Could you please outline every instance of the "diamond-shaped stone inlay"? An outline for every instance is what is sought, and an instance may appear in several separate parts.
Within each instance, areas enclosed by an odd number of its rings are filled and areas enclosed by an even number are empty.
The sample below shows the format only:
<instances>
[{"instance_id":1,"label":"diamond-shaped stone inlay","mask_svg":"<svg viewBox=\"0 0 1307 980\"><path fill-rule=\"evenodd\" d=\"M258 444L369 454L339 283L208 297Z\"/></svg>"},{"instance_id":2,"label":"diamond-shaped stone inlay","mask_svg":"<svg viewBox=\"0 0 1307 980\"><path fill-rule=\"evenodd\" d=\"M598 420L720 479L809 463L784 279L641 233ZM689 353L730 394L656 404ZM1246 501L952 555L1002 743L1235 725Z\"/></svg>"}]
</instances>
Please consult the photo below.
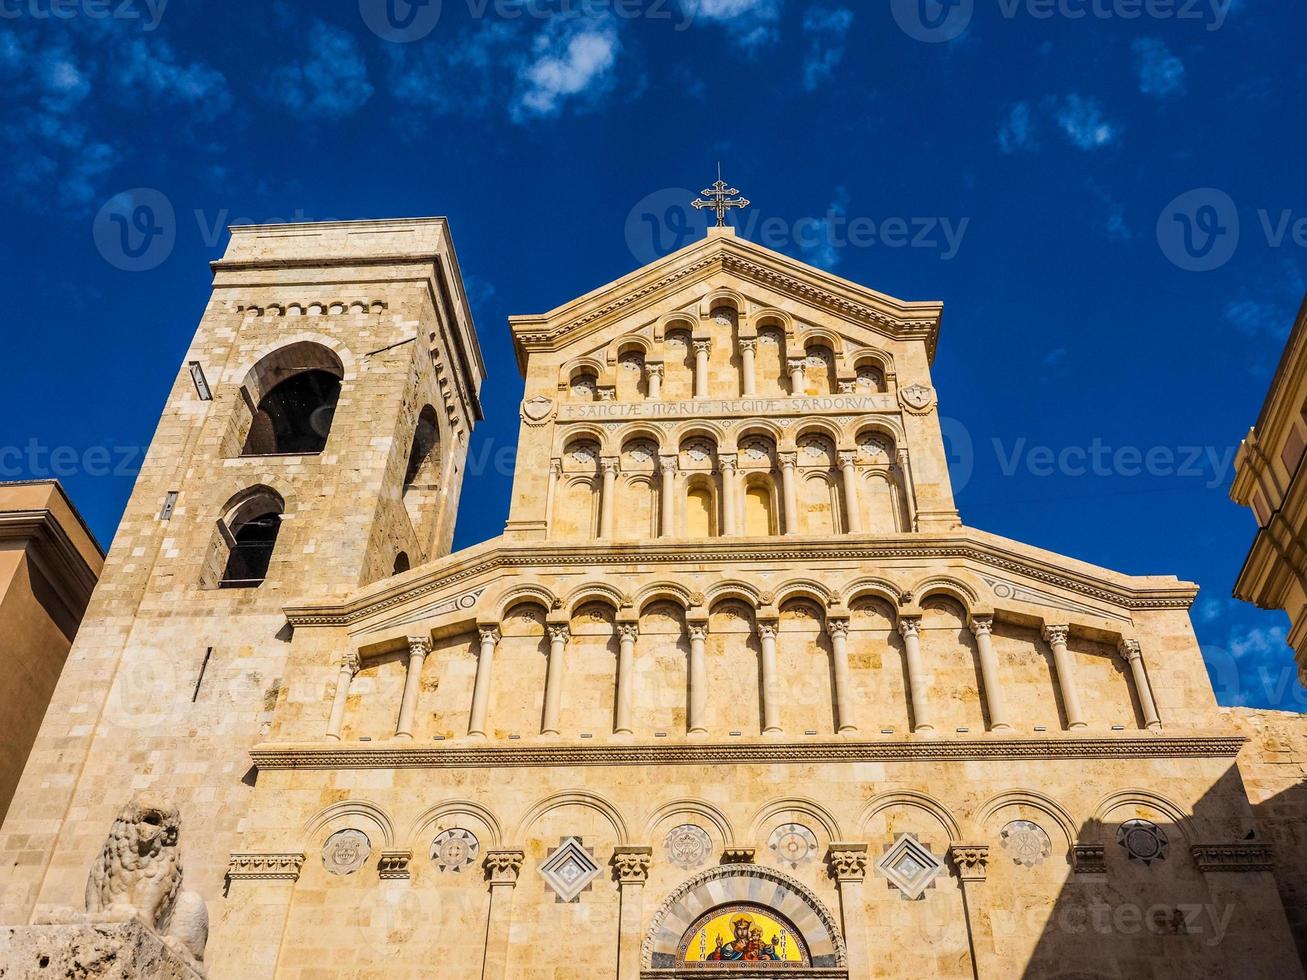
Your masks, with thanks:
<instances>
[{"instance_id":1,"label":"diamond-shaped stone inlay","mask_svg":"<svg viewBox=\"0 0 1307 980\"><path fill-rule=\"evenodd\" d=\"M584 847L581 839L576 837L562 838L559 846L550 850L549 856L539 869L546 882L555 893L559 902L568 903L578 901L581 893L588 888L601 871L590 850Z\"/></svg>"},{"instance_id":2,"label":"diamond-shaped stone inlay","mask_svg":"<svg viewBox=\"0 0 1307 980\"><path fill-rule=\"evenodd\" d=\"M927 847L918 841L915 834L901 834L888 849L876 867L902 895L905 900L918 900L943 869L943 861L933 855Z\"/></svg>"}]
</instances>

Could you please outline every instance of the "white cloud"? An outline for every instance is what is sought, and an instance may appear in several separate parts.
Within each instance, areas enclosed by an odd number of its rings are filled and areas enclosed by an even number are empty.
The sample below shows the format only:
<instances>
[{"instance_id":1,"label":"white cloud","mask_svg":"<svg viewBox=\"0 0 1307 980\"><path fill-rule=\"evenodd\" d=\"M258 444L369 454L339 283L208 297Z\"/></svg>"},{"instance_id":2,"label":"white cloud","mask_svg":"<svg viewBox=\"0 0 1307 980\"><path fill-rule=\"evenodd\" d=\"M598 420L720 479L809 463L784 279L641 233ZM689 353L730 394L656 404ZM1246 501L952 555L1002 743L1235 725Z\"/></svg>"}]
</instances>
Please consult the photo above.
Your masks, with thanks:
<instances>
[{"instance_id":1,"label":"white cloud","mask_svg":"<svg viewBox=\"0 0 1307 980\"><path fill-rule=\"evenodd\" d=\"M1273 654L1288 657L1292 655L1287 645L1286 629L1280 625L1265 628L1257 627L1232 630L1229 640L1229 649L1236 662L1250 656L1259 658L1268 657Z\"/></svg>"},{"instance_id":2,"label":"white cloud","mask_svg":"<svg viewBox=\"0 0 1307 980\"><path fill-rule=\"evenodd\" d=\"M854 13L849 8L811 8L805 12L802 28L808 44L804 67L804 84L806 90L813 91L830 78L843 59L845 52L845 39L854 19Z\"/></svg>"},{"instance_id":3,"label":"white cloud","mask_svg":"<svg viewBox=\"0 0 1307 980\"><path fill-rule=\"evenodd\" d=\"M1183 63L1159 38L1137 38L1133 43L1132 48L1141 93L1159 99L1183 95L1185 68Z\"/></svg>"},{"instance_id":4,"label":"white cloud","mask_svg":"<svg viewBox=\"0 0 1307 980\"><path fill-rule=\"evenodd\" d=\"M1223 318L1242 333L1257 339L1267 338L1279 345L1287 337L1307 286L1301 267L1290 258L1262 271L1257 282L1243 290L1241 295L1227 302L1223 309Z\"/></svg>"},{"instance_id":5,"label":"white cloud","mask_svg":"<svg viewBox=\"0 0 1307 980\"><path fill-rule=\"evenodd\" d=\"M753 49L775 42L780 37L777 28L781 13L782 0L679 0L687 18L726 26L733 42L746 49Z\"/></svg>"},{"instance_id":6,"label":"white cloud","mask_svg":"<svg viewBox=\"0 0 1307 980\"><path fill-rule=\"evenodd\" d=\"M1025 100L1012 105L1000 125L997 137L1000 148L1004 153L1013 153L1038 149L1038 141L1036 133L1036 125L1031 104Z\"/></svg>"},{"instance_id":7,"label":"white cloud","mask_svg":"<svg viewBox=\"0 0 1307 980\"><path fill-rule=\"evenodd\" d=\"M350 115L367 103L374 91L356 38L351 33L312 17L307 24L306 45L310 53L306 58L278 67L270 76L269 98L293 112L319 118L335 119Z\"/></svg>"},{"instance_id":8,"label":"white cloud","mask_svg":"<svg viewBox=\"0 0 1307 980\"><path fill-rule=\"evenodd\" d=\"M841 255L834 239L833 218L847 218L849 202L849 194L845 186L838 186L835 191L825 217L815 220L816 233L813 237L803 236L799 243L804 260L832 272L839 264Z\"/></svg>"},{"instance_id":9,"label":"white cloud","mask_svg":"<svg viewBox=\"0 0 1307 980\"><path fill-rule=\"evenodd\" d=\"M620 44L615 25L609 21L585 18L551 22L553 26L535 37L531 59L525 63L520 73L521 87L513 106L514 118L526 116L548 116L557 114L567 100L577 98L595 98L611 86Z\"/></svg>"},{"instance_id":10,"label":"white cloud","mask_svg":"<svg viewBox=\"0 0 1307 980\"><path fill-rule=\"evenodd\" d=\"M1119 129L1105 119L1102 108L1096 100L1071 93L1055 105L1054 118L1072 144L1083 150L1092 150L1112 145L1119 137Z\"/></svg>"}]
</instances>

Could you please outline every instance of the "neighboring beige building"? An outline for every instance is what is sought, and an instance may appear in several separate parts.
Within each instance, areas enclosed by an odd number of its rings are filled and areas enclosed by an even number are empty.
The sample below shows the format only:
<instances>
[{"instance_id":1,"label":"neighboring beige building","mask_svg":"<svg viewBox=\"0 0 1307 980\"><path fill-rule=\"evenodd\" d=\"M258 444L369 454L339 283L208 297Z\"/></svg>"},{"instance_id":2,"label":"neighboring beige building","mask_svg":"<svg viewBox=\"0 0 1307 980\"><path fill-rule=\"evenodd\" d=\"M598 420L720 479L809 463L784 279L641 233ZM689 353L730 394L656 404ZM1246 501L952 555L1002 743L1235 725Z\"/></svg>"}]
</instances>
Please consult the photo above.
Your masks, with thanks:
<instances>
[{"instance_id":1,"label":"neighboring beige building","mask_svg":"<svg viewBox=\"0 0 1307 980\"><path fill-rule=\"evenodd\" d=\"M0 483L0 707L0 820L7 811L104 562L103 553L58 482L53 480Z\"/></svg>"},{"instance_id":2,"label":"neighboring beige building","mask_svg":"<svg viewBox=\"0 0 1307 980\"><path fill-rule=\"evenodd\" d=\"M503 537L448 553L484 371L446 224L431 219L236 228L89 611L0 841L0 922L26 924L78 904L116 814L135 790L166 795L181 813L186 886L206 898L212 927L205 959L211 978L440 977L444 980L727 977L1170 978L1303 976L1273 872L1234 759L1243 743L1217 706L1188 615L1197 587L1172 577L1118 574L963 525L954 504L931 372L943 308L898 300L746 242L725 229L549 313L510 321L526 385L510 514Z\"/></svg>"},{"instance_id":3,"label":"neighboring beige building","mask_svg":"<svg viewBox=\"0 0 1307 980\"><path fill-rule=\"evenodd\" d=\"M1252 509L1259 528L1234 590L1236 597L1266 609L1284 609L1292 622L1287 642L1295 653L1300 679L1307 685L1307 466L1303 462L1307 455L1307 302L1300 310L1257 423L1244 440L1236 459L1236 473L1230 494L1237 503Z\"/></svg>"}]
</instances>

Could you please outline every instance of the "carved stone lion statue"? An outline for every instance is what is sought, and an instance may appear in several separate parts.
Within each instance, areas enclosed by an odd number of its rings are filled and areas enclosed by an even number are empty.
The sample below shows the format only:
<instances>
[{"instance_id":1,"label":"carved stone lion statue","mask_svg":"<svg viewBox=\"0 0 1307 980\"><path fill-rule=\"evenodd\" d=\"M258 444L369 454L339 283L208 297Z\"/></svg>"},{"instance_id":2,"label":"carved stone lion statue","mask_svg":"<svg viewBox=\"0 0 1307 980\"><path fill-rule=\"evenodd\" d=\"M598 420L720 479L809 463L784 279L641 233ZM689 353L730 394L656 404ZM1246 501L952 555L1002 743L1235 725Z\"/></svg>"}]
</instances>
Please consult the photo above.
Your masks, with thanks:
<instances>
[{"instance_id":1,"label":"carved stone lion statue","mask_svg":"<svg viewBox=\"0 0 1307 980\"><path fill-rule=\"evenodd\" d=\"M201 962L208 935L208 913L204 901L197 893L181 891L183 873L178 852L180 821L178 810L160 797L146 793L138 794L121 810L90 873L86 890L87 913L109 920L140 918L155 930L170 946Z\"/></svg>"}]
</instances>

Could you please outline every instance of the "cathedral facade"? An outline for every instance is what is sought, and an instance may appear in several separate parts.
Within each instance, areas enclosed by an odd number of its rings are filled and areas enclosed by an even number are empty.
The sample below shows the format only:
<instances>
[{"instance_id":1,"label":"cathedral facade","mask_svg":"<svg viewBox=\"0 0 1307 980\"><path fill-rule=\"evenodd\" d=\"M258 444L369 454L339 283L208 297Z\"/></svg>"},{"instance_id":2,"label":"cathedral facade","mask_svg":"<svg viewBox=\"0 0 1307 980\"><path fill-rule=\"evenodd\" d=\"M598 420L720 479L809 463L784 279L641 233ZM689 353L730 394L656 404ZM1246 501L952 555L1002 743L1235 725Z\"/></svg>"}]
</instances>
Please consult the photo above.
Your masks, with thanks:
<instances>
[{"instance_id":1,"label":"cathedral facade","mask_svg":"<svg viewBox=\"0 0 1307 980\"><path fill-rule=\"evenodd\" d=\"M179 813L186 886L204 897L211 925L203 962L210 978L438 977L447 980L567 980L584 977L1045 978L1302 977L1283 907L1234 762L1242 742L1222 722L1188 615L1197 587L1172 577L1123 575L965 526L954 504L931 369L943 307L897 300L744 241L727 228L549 313L510 321L525 390L510 515L502 537L450 553L462 485L485 372L446 223L432 219L235 228L212 291L0 839L0 923L29 923L79 902L108 827L134 792L164 794Z\"/></svg>"}]
</instances>

